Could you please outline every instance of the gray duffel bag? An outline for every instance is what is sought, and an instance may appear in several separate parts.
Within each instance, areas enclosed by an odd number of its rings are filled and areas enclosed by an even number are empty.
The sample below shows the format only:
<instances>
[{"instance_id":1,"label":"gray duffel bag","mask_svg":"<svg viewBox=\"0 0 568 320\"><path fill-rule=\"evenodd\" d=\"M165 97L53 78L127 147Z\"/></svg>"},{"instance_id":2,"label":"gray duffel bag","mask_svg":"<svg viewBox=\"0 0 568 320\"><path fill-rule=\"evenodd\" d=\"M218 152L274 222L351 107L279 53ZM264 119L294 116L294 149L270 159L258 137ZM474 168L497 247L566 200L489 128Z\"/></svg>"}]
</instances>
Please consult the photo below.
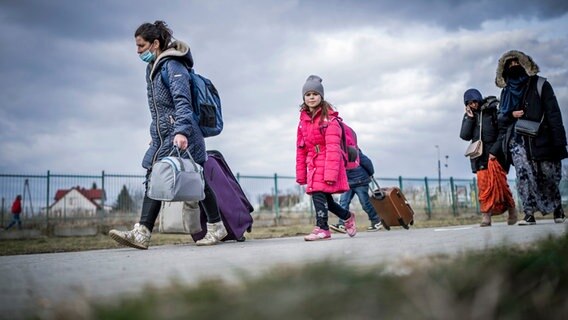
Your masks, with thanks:
<instances>
[{"instance_id":1,"label":"gray duffel bag","mask_svg":"<svg viewBox=\"0 0 568 320\"><path fill-rule=\"evenodd\" d=\"M204 185L203 168L195 162L187 150L184 152L189 158L182 158L178 148L175 146L170 155L154 163L149 179L147 196L152 199L163 201L200 201L205 198L204 189ZM177 151L177 156L172 156L173 151Z\"/></svg>"}]
</instances>

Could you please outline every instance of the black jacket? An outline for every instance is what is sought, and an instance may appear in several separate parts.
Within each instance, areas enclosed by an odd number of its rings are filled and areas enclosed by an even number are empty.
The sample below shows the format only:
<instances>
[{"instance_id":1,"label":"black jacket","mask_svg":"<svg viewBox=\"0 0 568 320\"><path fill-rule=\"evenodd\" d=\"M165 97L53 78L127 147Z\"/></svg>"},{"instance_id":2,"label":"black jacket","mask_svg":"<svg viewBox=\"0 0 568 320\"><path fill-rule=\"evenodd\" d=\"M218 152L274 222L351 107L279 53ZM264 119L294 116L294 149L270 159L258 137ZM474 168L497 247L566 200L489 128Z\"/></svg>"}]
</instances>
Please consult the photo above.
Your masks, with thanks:
<instances>
[{"instance_id":1,"label":"black jacket","mask_svg":"<svg viewBox=\"0 0 568 320\"><path fill-rule=\"evenodd\" d=\"M534 137L525 136L521 135L518 139L524 145L527 152L527 156L530 160L541 161L559 161L568 157L568 153L566 149L567 140L565 130L563 125L561 112L554 92L549 82L545 80L542 90L542 97L538 95L537 86L538 76L535 75L530 77L523 100L515 110L521 110L521 107L525 112L523 119L538 121L542 121L538 135ZM499 127L499 137L498 142L491 150L492 153L503 153L506 159L507 163L512 164L512 161L509 150L508 145L511 139L515 137L514 127L517 120L510 115L504 115L500 114L498 119Z\"/></svg>"},{"instance_id":2,"label":"black jacket","mask_svg":"<svg viewBox=\"0 0 568 320\"><path fill-rule=\"evenodd\" d=\"M498 138L497 107L499 102L493 95L485 98L480 108L474 111L474 117L472 118L465 114L464 113L460 134L460 138L466 141L475 141L479 140L480 132L480 121L484 121L481 128L482 134L483 152L481 156L470 160L471 164L472 172L475 173L480 170L487 169L489 153ZM483 118L481 119L481 114Z\"/></svg>"}]
</instances>

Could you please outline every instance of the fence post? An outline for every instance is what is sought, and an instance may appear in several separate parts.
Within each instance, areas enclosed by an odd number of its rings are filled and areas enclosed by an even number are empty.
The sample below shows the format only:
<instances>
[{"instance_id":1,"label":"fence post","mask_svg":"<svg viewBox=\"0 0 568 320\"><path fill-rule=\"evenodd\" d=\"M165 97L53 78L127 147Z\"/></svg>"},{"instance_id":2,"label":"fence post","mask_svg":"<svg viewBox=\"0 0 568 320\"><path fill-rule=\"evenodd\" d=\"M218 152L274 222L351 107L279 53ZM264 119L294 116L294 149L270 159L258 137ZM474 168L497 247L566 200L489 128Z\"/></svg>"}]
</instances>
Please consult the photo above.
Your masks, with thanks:
<instances>
[{"instance_id":1,"label":"fence post","mask_svg":"<svg viewBox=\"0 0 568 320\"><path fill-rule=\"evenodd\" d=\"M0 227L4 228L4 211L5 203L5 199L6 198L2 197L1 202L1 216Z\"/></svg>"},{"instance_id":2,"label":"fence post","mask_svg":"<svg viewBox=\"0 0 568 320\"><path fill-rule=\"evenodd\" d=\"M455 193L455 187L453 177L450 177L451 196L451 202L453 214L455 216L457 216L457 207Z\"/></svg>"},{"instance_id":3,"label":"fence post","mask_svg":"<svg viewBox=\"0 0 568 320\"><path fill-rule=\"evenodd\" d=\"M105 204L106 193L105 186L105 172L106 171L102 170L101 177L101 187L103 194L101 198L101 205L104 212Z\"/></svg>"},{"instance_id":4,"label":"fence post","mask_svg":"<svg viewBox=\"0 0 568 320\"><path fill-rule=\"evenodd\" d=\"M240 184L240 174L241 173L237 172L236 177L238 183Z\"/></svg>"},{"instance_id":5,"label":"fence post","mask_svg":"<svg viewBox=\"0 0 568 320\"><path fill-rule=\"evenodd\" d=\"M102 192L101 201L101 210L99 216L99 225L98 232L100 233L103 227L104 222L105 210L106 191L105 186L105 172L106 171L102 170L101 175L101 188Z\"/></svg>"},{"instance_id":6,"label":"fence post","mask_svg":"<svg viewBox=\"0 0 568 320\"><path fill-rule=\"evenodd\" d=\"M398 179L399 185L399 189L404 192L403 189L403 181L402 176L399 176Z\"/></svg>"},{"instance_id":7,"label":"fence post","mask_svg":"<svg viewBox=\"0 0 568 320\"><path fill-rule=\"evenodd\" d=\"M46 190L46 212L45 210L46 217L46 228L48 235L49 233L49 219L50 207L49 203L50 185L50 172L48 169L46 179L47 186Z\"/></svg>"},{"instance_id":8,"label":"fence post","mask_svg":"<svg viewBox=\"0 0 568 320\"><path fill-rule=\"evenodd\" d=\"M277 224L278 224L280 217L279 199L278 192L278 178L277 173L274 173L274 209L275 207L276 220Z\"/></svg>"},{"instance_id":9,"label":"fence post","mask_svg":"<svg viewBox=\"0 0 568 320\"><path fill-rule=\"evenodd\" d=\"M427 204L427 211L428 219L431 219L432 214L431 209L430 196L429 192L428 179L426 176L424 179L425 184L425 188Z\"/></svg>"}]
</instances>

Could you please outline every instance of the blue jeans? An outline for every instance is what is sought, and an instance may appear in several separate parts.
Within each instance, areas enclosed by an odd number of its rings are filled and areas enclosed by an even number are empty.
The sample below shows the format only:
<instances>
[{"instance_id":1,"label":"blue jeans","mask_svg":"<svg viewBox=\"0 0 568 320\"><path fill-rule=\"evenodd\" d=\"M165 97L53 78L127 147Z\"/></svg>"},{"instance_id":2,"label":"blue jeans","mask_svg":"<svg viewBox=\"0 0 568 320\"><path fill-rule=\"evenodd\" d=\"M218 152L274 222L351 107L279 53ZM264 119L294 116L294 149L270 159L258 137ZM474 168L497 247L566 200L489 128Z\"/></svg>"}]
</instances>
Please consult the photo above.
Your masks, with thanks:
<instances>
[{"instance_id":1,"label":"blue jeans","mask_svg":"<svg viewBox=\"0 0 568 320\"><path fill-rule=\"evenodd\" d=\"M9 229L17 223L18 225L18 229L22 230L22 223L20 218L20 214L12 214L12 219L11 223L7 226L5 230L7 230Z\"/></svg>"},{"instance_id":2,"label":"blue jeans","mask_svg":"<svg viewBox=\"0 0 568 320\"><path fill-rule=\"evenodd\" d=\"M370 201L368 192L369 188L367 184L362 186L354 187L349 190L341 195L340 200L340 206L345 209L348 210L351 202L356 194L362 207L367 214L369 219L373 225L377 224L380 220L375 210ZM340 219L338 224L343 225L344 221Z\"/></svg>"}]
</instances>

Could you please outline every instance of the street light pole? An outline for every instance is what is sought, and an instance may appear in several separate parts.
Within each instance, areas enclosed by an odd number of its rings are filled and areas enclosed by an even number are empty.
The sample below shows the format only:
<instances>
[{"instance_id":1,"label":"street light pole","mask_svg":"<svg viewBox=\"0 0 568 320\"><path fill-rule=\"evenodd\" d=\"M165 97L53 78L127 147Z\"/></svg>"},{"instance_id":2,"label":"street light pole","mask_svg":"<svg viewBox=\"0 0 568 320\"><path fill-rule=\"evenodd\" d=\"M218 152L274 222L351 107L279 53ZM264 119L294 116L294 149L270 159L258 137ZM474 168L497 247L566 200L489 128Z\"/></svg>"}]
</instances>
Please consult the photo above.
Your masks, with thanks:
<instances>
[{"instance_id":1,"label":"street light pole","mask_svg":"<svg viewBox=\"0 0 568 320\"><path fill-rule=\"evenodd\" d=\"M439 183L438 191L441 192L441 167L440 154L440 150L439 145L435 145L435 146L437 150L437 154L438 160L437 159L438 171L438 185Z\"/></svg>"}]
</instances>

